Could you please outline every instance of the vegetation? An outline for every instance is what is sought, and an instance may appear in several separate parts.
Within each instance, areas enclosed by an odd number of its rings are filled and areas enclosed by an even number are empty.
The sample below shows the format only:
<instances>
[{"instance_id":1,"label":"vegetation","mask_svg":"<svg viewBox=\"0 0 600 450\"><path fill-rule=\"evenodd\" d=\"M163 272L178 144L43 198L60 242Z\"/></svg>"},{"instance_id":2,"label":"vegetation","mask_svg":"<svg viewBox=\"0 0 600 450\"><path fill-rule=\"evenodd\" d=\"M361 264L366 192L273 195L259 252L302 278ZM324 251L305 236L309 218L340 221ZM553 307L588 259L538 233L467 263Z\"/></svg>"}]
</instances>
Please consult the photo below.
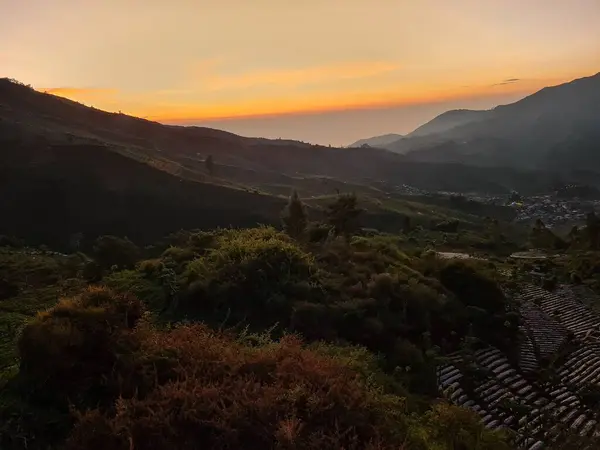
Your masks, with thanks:
<instances>
[{"instance_id":1,"label":"vegetation","mask_svg":"<svg viewBox=\"0 0 600 450\"><path fill-rule=\"evenodd\" d=\"M205 163L206 169L210 175L214 175L215 171L215 166L214 159L212 155L210 155L206 158Z\"/></svg>"},{"instance_id":2,"label":"vegetation","mask_svg":"<svg viewBox=\"0 0 600 450\"><path fill-rule=\"evenodd\" d=\"M297 239L303 236L307 227L307 214L305 208L300 199L296 190L294 190L290 198L282 219L284 231L290 236Z\"/></svg>"},{"instance_id":3,"label":"vegetation","mask_svg":"<svg viewBox=\"0 0 600 450\"><path fill-rule=\"evenodd\" d=\"M305 211L297 195L292 195L287 209L287 234L270 227L237 230L181 231L143 250L124 237L100 236L91 247L90 256L43 256L44 267L32 269L38 250L4 249L5 265L2 306L16 304L24 298L22 280L36 284L32 292L37 297L48 288L59 295L32 305L28 314L16 317L3 308L2 317L16 326L3 348L4 366L0 407L2 448L70 448L193 448L200 439L210 448L231 448L243 445L255 448L397 448L405 444L413 448L509 448L509 436L485 430L473 414L438 402L435 369L438 358L459 348L469 333L475 333L482 342L493 341L497 329L474 324L479 320L491 325L509 304L494 280L478 264L439 260L434 254L402 251L404 237L375 233L356 235L360 210L355 196L339 196L329 209L328 223L307 225ZM469 286L487 293L475 316L471 311ZM71 290L63 288L68 279Z\"/></svg>"}]
</instances>

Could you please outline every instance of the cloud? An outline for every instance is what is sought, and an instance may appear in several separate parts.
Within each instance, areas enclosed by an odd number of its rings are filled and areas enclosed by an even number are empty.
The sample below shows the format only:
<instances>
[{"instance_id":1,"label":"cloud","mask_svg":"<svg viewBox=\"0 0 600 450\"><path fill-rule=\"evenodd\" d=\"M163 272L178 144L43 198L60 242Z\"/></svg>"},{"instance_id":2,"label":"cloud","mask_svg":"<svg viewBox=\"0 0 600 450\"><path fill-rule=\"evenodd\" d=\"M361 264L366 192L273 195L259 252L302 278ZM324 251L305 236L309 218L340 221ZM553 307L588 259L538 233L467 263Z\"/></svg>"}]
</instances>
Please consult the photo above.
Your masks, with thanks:
<instances>
[{"instance_id":1,"label":"cloud","mask_svg":"<svg viewBox=\"0 0 600 450\"><path fill-rule=\"evenodd\" d=\"M517 78L508 78L510 79L506 79L499 83L497 83L490 85L491 87L500 86L511 84L521 81L521 79Z\"/></svg>"},{"instance_id":2,"label":"cloud","mask_svg":"<svg viewBox=\"0 0 600 450\"><path fill-rule=\"evenodd\" d=\"M238 75L207 77L205 86L211 90L232 90L260 86L272 85L288 87L351 79L369 78L396 71L401 67L397 64L386 62L354 62L342 64L292 69L285 69L251 72Z\"/></svg>"}]
</instances>

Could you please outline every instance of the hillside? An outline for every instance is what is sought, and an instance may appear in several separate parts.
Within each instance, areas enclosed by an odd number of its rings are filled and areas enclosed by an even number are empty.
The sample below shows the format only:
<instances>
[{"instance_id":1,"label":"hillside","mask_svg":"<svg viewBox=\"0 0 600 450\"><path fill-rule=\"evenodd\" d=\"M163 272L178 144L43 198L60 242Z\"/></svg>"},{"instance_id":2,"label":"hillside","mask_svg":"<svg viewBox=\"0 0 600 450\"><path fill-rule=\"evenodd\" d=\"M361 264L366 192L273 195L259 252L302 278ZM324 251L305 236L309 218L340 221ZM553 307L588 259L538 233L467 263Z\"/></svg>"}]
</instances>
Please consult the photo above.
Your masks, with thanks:
<instances>
[{"instance_id":1,"label":"hillside","mask_svg":"<svg viewBox=\"0 0 600 450\"><path fill-rule=\"evenodd\" d=\"M454 110L448 111L439 115L430 121L419 127L407 135L406 137L416 137L439 133L442 133L453 128L473 122L486 119L488 111L466 110L462 110Z\"/></svg>"},{"instance_id":2,"label":"hillside","mask_svg":"<svg viewBox=\"0 0 600 450\"><path fill-rule=\"evenodd\" d=\"M360 147L364 145L367 145L371 147L383 147L396 141L403 138L403 135L395 134L391 134L387 134L359 140L348 146L349 147Z\"/></svg>"},{"instance_id":3,"label":"hillside","mask_svg":"<svg viewBox=\"0 0 600 450\"><path fill-rule=\"evenodd\" d=\"M23 145L35 146L60 145L100 145L108 149L183 178L237 187L256 189L276 195L288 194L291 188L297 188L302 196L331 195L344 183L348 190L373 193L373 186L377 185L379 191L392 192L400 185L408 184L423 190L472 191L482 191L494 193L507 193L514 189L525 192L548 188L540 181L546 178L513 169L493 168L487 172L467 166L457 168L455 164L411 162L401 155L378 148L331 148L286 140L272 140L260 138L247 138L217 130L199 127L168 126L122 114L108 113L62 98L43 93L3 78L0 82L0 140L4 146ZM216 171L212 176L206 172L204 161L208 155L214 155ZM458 169L461 173L460 178L452 172Z\"/></svg>"},{"instance_id":4,"label":"hillside","mask_svg":"<svg viewBox=\"0 0 600 450\"><path fill-rule=\"evenodd\" d=\"M600 74L552 87L548 87L515 103L497 107L485 114L484 119L464 124L434 135L410 137L397 142L387 148L406 155L410 160L425 162L454 162L485 166L506 166L528 169L534 168L564 172L580 170L600 171L600 157L596 150L600 137Z\"/></svg>"},{"instance_id":5,"label":"hillside","mask_svg":"<svg viewBox=\"0 0 600 450\"><path fill-rule=\"evenodd\" d=\"M139 242L148 243L180 228L208 228L220 226L251 226L260 223L277 223L279 214L286 202L282 199L225 186L182 179L111 151L101 145L52 145L45 148L21 146L4 148L0 154L0 214L3 218L0 228L0 234L28 237L31 242L64 246L72 235L81 232L91 237L106 233L129 237Z\"/></svg>"},{"instance_id":6,"label":"hillside","mask_svg":"<svg viewBox=\"0 0 600 450\"><path fill-rule=\"evenodd\" d=\"M367 207L363 225L389 231L398 231L408 216L425 225L449 219L475 224L481 220L477 215L417 205L418 215L395 195L392 183L376 184L365 175L388 172L390 181L395 178L393 161L400 160L400 156L382 150L332 149L285 141L245 138L221 131L204 128L171 127L128 116L103 112L57 97L36 92L24 86L5 81L0 83L0 216L0 234L27 238L30 243L66 247L72 236L82 232L88 241L101 234L128 236L136 242L147 244L169 233L182 229L254 226L258 224L280 224L280 216L292 188L296 188L307 200L313 220L321 217L322 198L333 198L337 192L356 192ZM398 164L397 168L406 171L406 179L417 184L424 181L407 164ZM213 173L208 172L204 161L208 154L214 154L217 161ZM432 171L430 176L442 187L455 184L448 175L445 182ZM464 177L464 187L475 188L481 182ZM430 170L440 170L433 164Z\"/></svg>"}]
</instances>

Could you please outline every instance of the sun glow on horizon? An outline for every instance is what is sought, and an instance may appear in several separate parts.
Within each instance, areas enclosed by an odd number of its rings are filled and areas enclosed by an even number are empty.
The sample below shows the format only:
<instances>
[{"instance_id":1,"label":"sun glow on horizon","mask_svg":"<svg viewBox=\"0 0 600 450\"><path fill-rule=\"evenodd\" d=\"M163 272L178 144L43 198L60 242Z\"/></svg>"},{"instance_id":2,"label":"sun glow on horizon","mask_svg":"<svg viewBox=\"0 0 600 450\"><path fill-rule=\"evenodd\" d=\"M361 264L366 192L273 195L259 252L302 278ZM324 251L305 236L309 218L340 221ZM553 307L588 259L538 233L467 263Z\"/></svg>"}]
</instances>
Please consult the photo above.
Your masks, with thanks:
<instances>
[{"instance_id":1,"label":"sun glow on horizon","mask_svg":"<svg viewBox=\"0 0 600 450\"><path fill-rule=\"evenodd\" d=\"M396 107L415 108L445 102L448 106L487 99L487 106L532 93L544 87L600 72L600 3L596 0L575 0L567 2L500 0L453 0L423 0L419 2L376 0L347 0L342 4L336 0L293 2L229 0L226 5L210 0L180 0L171 4L156 0L144 2L143 9L135 0L108 0L101 2L62 0L29 0L25 2L8 2L6 13L0 16L0 65L6 75L45 91L105 110L124 113L170 123L285 116L342 111L362 111ZM337 129L316 119L292 132L317 140L342 139L341 122L336 122ZM365 121L363 115L359 121L345 123L346 133L379 133L384 126L383 121ZM386 132L401 132L410 126L404 119ZM271 121L272 133L278 133L279 124Z\"/></svg>"},{"instance_id":2,"label":"sun glow on horizon","mask_svg":"<svg viewBox=\"0 0 600 450\"><path fill-rule=\"evenodd\" d=\"M224 119L264 117L299 114L315 114L334 111L379 109L386 108L440 103L455 100L502 97L512 94L525 96L545 87L569 81L573 78L563 77L557 78L524 80L508 79L498 83L475 86L442 87L416 86L403 93L394 91L390 89L370 92L361 91L330 93L314 96L291 95L287 97L262 98L216 103L175 102L163 100L160 92L129 96L115 89L103 88L77 88L73 87L41 88L36 90L73 100L111 112L121 112L155 121L167 123L189 123L197 121L210 121ZM225 79L219 87L233 84L237 86L259 83L259 79L248 78ZM347 73L346 78L359 77L357 73ZM282 79L282 83L295 83L294 79Z\"/></svg>"}]
</instances>

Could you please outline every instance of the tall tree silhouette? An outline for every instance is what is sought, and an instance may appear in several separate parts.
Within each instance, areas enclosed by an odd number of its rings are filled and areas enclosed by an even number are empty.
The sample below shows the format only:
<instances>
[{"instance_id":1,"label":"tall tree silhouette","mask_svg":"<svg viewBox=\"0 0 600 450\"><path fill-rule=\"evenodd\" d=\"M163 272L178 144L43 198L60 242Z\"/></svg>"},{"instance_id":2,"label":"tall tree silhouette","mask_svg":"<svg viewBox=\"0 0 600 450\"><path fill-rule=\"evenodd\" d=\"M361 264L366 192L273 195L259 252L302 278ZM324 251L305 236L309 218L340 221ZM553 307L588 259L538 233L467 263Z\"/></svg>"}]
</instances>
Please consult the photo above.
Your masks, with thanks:
<instances>
[{"instance_id":1,"label":"tall tree silhouette","mask_svg":"<svg viewBox=\"0 0 600 450\"><path fill-rule=\"evenodd\" d=\"M593 212L587 214L586 221L586 230L589 242L590 248L594 250L598 248L598 244L600 239L600 220Z\"/></svg>"},{"instance_id":2,"label":"tall tree silhouette","mask_svg":"<svg viewBox=\"0 0 600 450\"><path fill-rule=\"evenodd\" d=\"M210 175L214 175L215 168L214 164L214 160L212 155L208 155L208 156L205 160L205 165L207 170Z\"/></svg>"},{"instance_id":3,"label":"tall tree silhouette","mask_svg":"<svg viewBox=\"0 0 600 450\"><path fill-rule=\"evenodd\" d=\"M359 217L362 211L358 206L358 200L356 195L354 193L350 194L344 194L337 197L336 201L329 205L327 209L327 216L329 224L332 226L336 235L343 235L348 240L352 233L356 231L359 227Z\"/></svg>"},{"instance_id":4,"label":"tall tree silhouette","mask_svg":"<svg viewBox=\"0 0 600 450\"><path fill-rule=\"evenodd\" d=\"M290 236L296 239L301 237L305 232L307 225L307 214L304 206L298 195L297 191L293 190L289 200L288 204L284 210L282 217L283 226L286 233Z\"/></svg>"}]
</instances>

